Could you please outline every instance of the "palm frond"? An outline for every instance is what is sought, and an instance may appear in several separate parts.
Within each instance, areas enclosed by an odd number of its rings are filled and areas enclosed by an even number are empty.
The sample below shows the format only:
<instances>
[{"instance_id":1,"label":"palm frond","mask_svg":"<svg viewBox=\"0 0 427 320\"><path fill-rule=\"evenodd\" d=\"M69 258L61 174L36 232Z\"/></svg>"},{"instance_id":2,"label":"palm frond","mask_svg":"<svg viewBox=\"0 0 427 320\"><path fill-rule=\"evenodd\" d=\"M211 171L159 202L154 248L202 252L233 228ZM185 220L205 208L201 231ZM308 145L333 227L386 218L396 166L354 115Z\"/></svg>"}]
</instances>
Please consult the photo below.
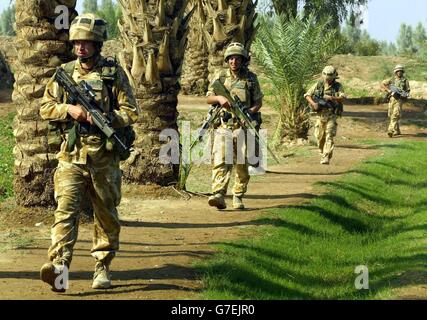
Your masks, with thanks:
<instances>
[{"instance_id":1,"label":"palm frond","mask_svg":"<svg viewBox=\"0 0 427 320\"><path fill-rule=\"evenodd\" d=\"M303 95L306 88L315 75L319 74L325 64L338 48L337 37L337 31L330 31L330 19L320 22L312 15L304 18L300 16L294 18L281 15L259 17L260 28L254 43L254 54L271 82L278 95L279 107L281 114L281 122L284 134L297 139L304 132L308 131L308 113Z\"/></svg>"}]
</instances>

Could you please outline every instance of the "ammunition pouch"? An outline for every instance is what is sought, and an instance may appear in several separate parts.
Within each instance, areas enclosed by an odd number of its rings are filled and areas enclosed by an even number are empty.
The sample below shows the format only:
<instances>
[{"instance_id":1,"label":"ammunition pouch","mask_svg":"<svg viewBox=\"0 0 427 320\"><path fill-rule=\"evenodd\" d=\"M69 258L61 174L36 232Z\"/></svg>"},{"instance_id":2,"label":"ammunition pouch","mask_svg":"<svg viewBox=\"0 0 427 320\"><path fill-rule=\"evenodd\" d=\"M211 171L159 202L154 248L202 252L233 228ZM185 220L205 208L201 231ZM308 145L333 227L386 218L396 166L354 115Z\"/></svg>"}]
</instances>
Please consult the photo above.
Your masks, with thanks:
<instances>
[{"instance_id":1,"label":"ammunition pouch","mask_svg":"<svg viewBox=\"0 0 427 320\"><path fill-rule=\"evenodd\" d=\"M73 122L69 121L65 122L55 121L49 121L47 127L48 130L47 135L48 146L50 151L53 152L57 152L59 149L62 143L65 139L65 136L73 126Z\"/></svg>"}]
</instances>

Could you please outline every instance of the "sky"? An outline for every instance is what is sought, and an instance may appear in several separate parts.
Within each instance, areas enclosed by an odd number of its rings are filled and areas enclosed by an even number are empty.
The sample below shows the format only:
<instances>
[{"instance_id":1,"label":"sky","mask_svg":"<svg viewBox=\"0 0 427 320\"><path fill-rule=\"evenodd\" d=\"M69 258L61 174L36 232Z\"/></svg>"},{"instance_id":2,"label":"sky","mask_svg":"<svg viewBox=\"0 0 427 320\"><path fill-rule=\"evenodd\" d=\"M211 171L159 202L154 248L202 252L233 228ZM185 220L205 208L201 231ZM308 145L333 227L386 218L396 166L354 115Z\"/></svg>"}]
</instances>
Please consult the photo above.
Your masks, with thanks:
<instances>
[{"instance_id":1,"label":"sky","mask_svg":"<svg viewBox=\"0 0 427 320\"><path fill-rule=\"evenodd\" d=\"M415 27L420 21L427 28L427 0L370 0L367 11L365 14L365 27L373 39L384 40L391 42L395 42L398 34L401 23L405 23Z\"/></svg>"},{"instance_id":2,"label":"sky","mask_svg":"<svg viewBox=\"0 0 427 320\"><path fill-rule=\"evenodd\" d=\"M385 40L391 42L395 42L398 34L401 23L405 23L414 26L420 22L422 22L427 29L427 0L370 0L367 8L365 11L364 26L373 38L379 40ZM9 5L10 0L0 0L0 12ZM81 12L83 0L77 0L77 8L78 12ZM98 4L102 2L98 0Z\"/></svg>"}]
</instances>

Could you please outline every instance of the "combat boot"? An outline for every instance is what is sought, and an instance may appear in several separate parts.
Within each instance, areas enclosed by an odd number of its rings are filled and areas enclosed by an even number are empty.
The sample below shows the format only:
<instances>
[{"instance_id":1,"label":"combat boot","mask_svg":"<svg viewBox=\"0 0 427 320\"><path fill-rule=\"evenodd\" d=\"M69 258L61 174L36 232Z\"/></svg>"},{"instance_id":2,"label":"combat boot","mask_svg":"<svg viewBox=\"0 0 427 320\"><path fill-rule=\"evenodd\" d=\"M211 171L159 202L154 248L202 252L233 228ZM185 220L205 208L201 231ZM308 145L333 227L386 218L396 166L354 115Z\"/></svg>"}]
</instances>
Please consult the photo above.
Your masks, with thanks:
<instances>
[{"instance_id":1,"label":"combat boot","mask_svg":"<svg viewBox=\"0 0 427 320\"><path fill-rule=\"evenodd\" d=\"M320 164L327 165L329 165L330 161L330 160L329 156L323 156L320 162Z\"/></svg>"},{"instance_id":2,"label":"combat boot","mask_svg":"<svg viewBox=\"0 0 427 320\"><path fill-rule=\"evenodd\" d=\"M220 210L226 209L226 205L224 197L225 196L220 193L218 193L214 195L209 197L208 202L209 205L212 206L216 207Z\"/></svg>"},{"instance_id":3,"label":"combat boot","mask_svg":"<svg viewBox=\"0 0 427 320\"><path fill-rule=\"evenodd\" d=\"M239 196L235 195L233 197L233 208L236 209L241 210L245 208L243 203L242 200L243 196Z\"/></svg>"},{"instance_id":4,"label":"combat boot","mask_svg":"<svg viewBox=\"0 0 427 320\"><path fill-rule=\"evenodd\" d=\"M109 265L106 264L102 262L98 261L95 266L95 272L93 277L93 281L92 288L95 289L107 289L111 288L111 280L109 268Z\"/></svg>"},{"instance_id":5,"label":"combat boot","mask_svg":"<svg viewBox=\"0 0 427 320\"><path fill-rule=\"evenodd\" d=\"M389 132L391 131L387 132L388 135L391 139L393 136L393 132Z\"/></svg>"},{"instance_id":6,"label":"combat boot","mask_svg":"<svg viewBox=\"0 0 427 320\"><path fill-rule=\"evenodd\" d=\"M64 279L64 276L68 276L68 272L64 274L64 270L66 267L68 271L68 267L68 264L56 262L48 262L43 265L40 270L40 279L51 286L51 290L55 292L61 293L65 292L68 284L68 279ZM62 275L62 279L55 281L61 277Z\"/></svg>"}]
</instances>

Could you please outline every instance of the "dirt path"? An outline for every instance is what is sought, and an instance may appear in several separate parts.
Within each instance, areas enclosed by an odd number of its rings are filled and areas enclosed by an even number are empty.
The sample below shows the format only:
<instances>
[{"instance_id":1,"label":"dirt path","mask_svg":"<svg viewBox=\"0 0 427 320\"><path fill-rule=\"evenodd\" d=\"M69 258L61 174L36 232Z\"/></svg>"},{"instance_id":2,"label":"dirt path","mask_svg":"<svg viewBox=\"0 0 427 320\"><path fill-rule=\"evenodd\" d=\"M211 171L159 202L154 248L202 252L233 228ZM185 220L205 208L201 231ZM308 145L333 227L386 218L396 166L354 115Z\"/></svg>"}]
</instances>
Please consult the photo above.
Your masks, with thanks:
<instances>
[{"instance_id":1,"label":"dirt path","mask_svg":"<svg viewBox=\"0 0 427 320\"><path fill-rule=\"evenodd\" d=\"M245 203L249 209L244 211L225 210L221 212L207 206L205 197L194 197L188 201L171 197L160 199L143 199L139 186L125 186L123 200L119 208L123 225L121 235L121 250L112 265L114 289L106 291L96 291L90 288L94 262L89 253L91 245L91 226L86 224L81 226L70 275L70 289L64 294L59 295L51 292L38 278L38 270L46 260L46 251L50 241L48 224L37 227L33 225L23 228L25 236L33 239L27 243L23 240L16 242L21 249L9 249L5 240L17 237L15 228L2 228L0 242L0 299L162 299L197 298L202 285L192 266L193 261L210 256L213 252L212 244L255 234L257 225L267 225L275 222L267 218L257 223L257 218L264 215L267 208L282 207L307 201L323 192L314 182L337 179L362 160L379 153L377 146L357 144L359 138L385 138L385 106L349 106L345 117L340 122L336 151L331 166L320 166L316 148L312 146L306 147L306 153L302 156L283 160L281 165L270 167L271 173L256 178L251 181ZM401 127L405 135L398 139L426 139L427 131L411 124ZM181 106L182 110L202 108L193 101ZM413 110L413 117L423 118L419 110ZM5 203L0 208L6 210L10 204ZM226 201L231 205L231 198Z\"/></svg>"}]
</instances>

